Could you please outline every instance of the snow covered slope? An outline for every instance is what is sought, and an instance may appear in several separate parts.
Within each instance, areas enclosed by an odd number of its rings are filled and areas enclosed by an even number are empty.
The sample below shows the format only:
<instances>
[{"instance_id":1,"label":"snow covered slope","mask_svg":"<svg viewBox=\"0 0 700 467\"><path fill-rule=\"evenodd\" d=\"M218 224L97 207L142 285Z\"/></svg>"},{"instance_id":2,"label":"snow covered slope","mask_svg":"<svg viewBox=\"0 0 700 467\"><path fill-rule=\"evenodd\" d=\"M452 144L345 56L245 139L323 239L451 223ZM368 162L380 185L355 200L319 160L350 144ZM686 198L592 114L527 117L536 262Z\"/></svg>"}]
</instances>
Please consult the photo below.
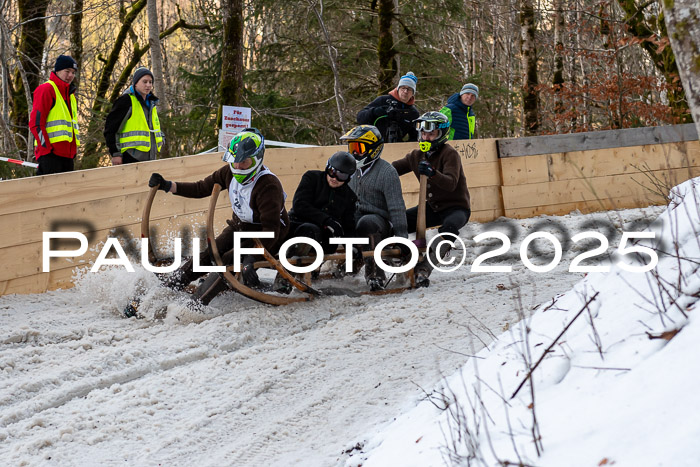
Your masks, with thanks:
<instances>
[{"instance_id":1,"label":"snow covered slope","mask_svg":"<svg viewBox=\"0 0 700 467\"><path fill-rule=\"evenodd\" d=\"M697 302L700 297L700 187L698 178L674 188L670 207L658 218L663 253L657 266L649 273L634 273L614 266L608 273L591 273L568 292L539 307L532 315L500 336L459 371L436 386L429 401L424 401L366 443L365 452L350 459L347 465L380 466L433 466L454 463L461 465L501 465L505 462L543 466L700 466L700 394L697 390L700 364L700 317ZM534 386L527 382L514 398L510 398L542 355L546 355L534 372Z\"/></svg>"},{"instance_id":2,"label":"snow covered slope","mask_svg":"<svg viewBox=\"0 0 700 467\"><path fill-rule=\"evenodd\" d=\"M504 390L524 375L517 345L508 347L504 338L491 345L493 338L519 320L515 297L519 297L525 312L570 289L584 274L568 272L570 260L586 248L571 243L558 267L548 273L536 273L525 267L518 255L519 242L530 232L549 229L560 237L590 229L591 225L639 231L664 209L650 208L628 211L496 222L489 225L469 224L461 233L466 245L466 265L452 273L434 273L431 288L380 297L327 297L316 301L279 308L257 304L230 292L217 298L202 316L185 311L179 294L162 289L153 275L140 269L130 275L120 268L85 275L74 289L37 295L0 297L0 459L4 465L159 465L314 466L339 465L360 460L367 436L389 426L396 416L412 408L443 377L466 365L473 369L469 355L491 344L480 356L502 364ZM564 374L563 384L576 387L589 379L602 388L610 382L633 377L638 385L634 397L625 398L621 388L609 396L627 403L625 417L636 407L649 413L678 399L677 393L643 402L637 400L649 385L660 387L663 375L636 377L635 369L659 353L666 341L648 341L644 330L657 332L684 322L672 309L662 327L658 312L635 309L634 327L627 327L624 341L615 347L622 335L612 334L621 318L596 303L605 358L603 362L589 339L591 329L583 316L567 338L573 350L566 358L567 347L558 347L537 379L541 422L546 453L559 460L572 445L579 451L579 438L569 438L550 421L559 406L548 409L541 400ZM439 436L412 435L403 444L393 430L365 446L378 446L368 464L385 465L383 456L397 456L393 443L418 465L441 464ZM530 344L548 343L562 323L579 307L579 292L590 292L608 279L590 279L533 318L532 326L546 326L530 335ZM513 265L511 274L471 272L469 267L484 247L471 241L475 234L495 229L514 235L510 252L490 264ZM567 406L558 417L585 421L573 435L599 436L588 406L598 400L587 390L575 394L582 402L571 401L553 390L546 396ZM527 445L527 391L523 390L511 410L519 445ZM138 289L147 291L142 307L148 319L123 319L119 312ZM500 407L489 415L500 422L489 429L496 445L508 445ZM428 414L427 422L438 424L442 415L424 404L417 409ZM592 370L581 366L624 366L635 371ZM476 360L484 377L497 373L485 360ZM552 256L551 246L543 240L536 256ZM632 303L634 293L616 301L615 310ZM166 319L151 319L158 309L168 306ZM588 452L596 461L617 451ZM623 280L611 272L609 281L620 290ZM524 457L538 461L531 448L522 447ZM363 287L361 278L347 278L347 285ZM465 384L470 387L475 382L464 369ZM611 248L617 246L619 234L612 232ZM678 429L697 424L678 420ZM491 398L492 391L483 385L480 392ZM520 328L510 328L516 341ZM534 359L544 346L532 349ZM640 351L628 340L640 341ZM506 450L502 457L516 459Z\"/></svg>"}]
</instances>

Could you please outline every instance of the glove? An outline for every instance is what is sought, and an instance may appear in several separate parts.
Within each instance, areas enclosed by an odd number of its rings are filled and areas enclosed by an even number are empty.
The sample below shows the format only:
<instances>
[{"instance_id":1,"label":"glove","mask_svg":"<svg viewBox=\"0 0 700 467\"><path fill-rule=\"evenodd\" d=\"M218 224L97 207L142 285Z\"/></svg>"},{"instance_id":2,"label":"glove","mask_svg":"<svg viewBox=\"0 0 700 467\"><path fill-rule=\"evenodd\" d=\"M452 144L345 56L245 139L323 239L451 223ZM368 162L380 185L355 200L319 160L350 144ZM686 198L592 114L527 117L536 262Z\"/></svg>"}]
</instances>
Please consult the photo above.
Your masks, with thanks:
<instances>
[{"instance_id":1,"label":"glove","mask_svg":"<svg viewBox=\"0 0 700 467\"><path fill-rule=\"evenodd\" d=\"M327 230L331 237L341 237L344 235L344 231L342 225L337 221L330 216L323 224L323 228Z\"/></svg>"},{"instance_id":2,"label":"glove","mask_svg":"<svg viewBox=\"0 0 700 467\"><path fill-rule=\"evenodd\" d=\"M436 171L428 161L423 160L419 162L418 167L419 173L428 176L429 178L435 175Z\"/></svg>"},{"instance_id":3,"label":"glove","mask_svg":"<svg viewBox=\"0 0 700 467\"><path fill-rule=\"evenodd\" d=\"M149 187L154 187L158 186L161 191L169 192L173 182L165 180L159 173L153 173L150 178L148 183Z\"/></svg>"},{"instance_id":4,"label":"glove","mask_svg":"<svg viewBox=\"0 0 700 467\"><path fill-rule=\"evenodd\" d=\"M247 255L242 258L242 264L241 273L243 280L244 285L251 287L255 287L260 285L260 281L254 267L255 259L255 255Z\"/></svg>"},{"instance_id":5,"label":"glove","mask_svg":"<svg viewBox=\"0 0 700 467\"><path fill-rule=\"evenodd\" d=\"M415 239L412 241L416 247L420 249L422 248L426 248L427 242L426 244L426 239Z\"/></svg>"}]
</instances>

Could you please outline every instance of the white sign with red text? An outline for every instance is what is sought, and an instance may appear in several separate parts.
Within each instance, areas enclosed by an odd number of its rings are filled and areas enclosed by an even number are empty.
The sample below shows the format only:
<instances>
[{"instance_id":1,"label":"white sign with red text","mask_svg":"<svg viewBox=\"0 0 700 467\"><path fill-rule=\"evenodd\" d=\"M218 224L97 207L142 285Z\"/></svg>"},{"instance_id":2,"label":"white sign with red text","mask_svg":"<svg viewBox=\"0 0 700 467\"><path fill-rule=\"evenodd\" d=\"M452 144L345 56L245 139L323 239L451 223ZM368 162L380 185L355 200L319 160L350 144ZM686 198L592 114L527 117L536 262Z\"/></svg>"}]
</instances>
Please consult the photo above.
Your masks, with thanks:
<instances>
[{"instance_id":1,"label":"white sign with red text","mask_svg":"<svg viewBox=\"0 0 700 467\"><path fill-rule=\"evenodd\" d=\"M222 116L221 129L219 133L219 146L221 150L227 147L234 135L243 129L251 126L251 109L247 107L223 106L222 109Z\"/></svg>"}]
</instances>

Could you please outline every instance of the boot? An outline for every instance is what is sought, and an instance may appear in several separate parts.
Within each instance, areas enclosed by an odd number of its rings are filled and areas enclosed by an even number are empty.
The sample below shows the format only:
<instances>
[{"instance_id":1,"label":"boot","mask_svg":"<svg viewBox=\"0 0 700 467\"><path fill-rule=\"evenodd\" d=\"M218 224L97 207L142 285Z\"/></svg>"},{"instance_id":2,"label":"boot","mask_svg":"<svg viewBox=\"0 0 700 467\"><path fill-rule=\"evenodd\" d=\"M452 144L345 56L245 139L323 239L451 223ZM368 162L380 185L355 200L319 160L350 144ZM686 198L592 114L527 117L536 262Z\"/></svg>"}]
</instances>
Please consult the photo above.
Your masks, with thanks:
<instances>
[{"instance_id":1,"label":"boot","mask_svg":"<svg viewBox=\"0 0 700 467\"><path fill-rule=\"evenodd\" d=\"M428 250L426 255L419 261L414 269L414 274L415 282L417 287L428 287L431 283L429 278L434 267L430 264L436 265L440 264L438 258L438 253L436 250L437 243L434 243ZM440 253L440 258L443 259L449 255L451 248L448 244L442 246Z\"/></svg>"},{"instance_id":2,"label":"boot","mask_svg":"<svg viewBox=\"0 0 700 467\"><path fill-rule=\"evenodd\" d=\"M368 285L371 291L384 290L385 286L385 275L384 270L377 266L375 261L373 257L364 257L365 274L365 278Z\"/></svg>"},{"instance_id":3,"label":"boot","mask_svg":"<svg viewBox=\"0 0 700 467\"><path fill-rule=\"evenodd\" d=\"M272 287L272 290L282 294L289 295L293 289L293 285L278 272L275 277Z\"/></svg>"},{"instance_id":4,"label":"boot","mask_svg":"<svg viewBox=\"0 0 700 467\"><path fill-rule=\"evenodd\" d=\"M209 273L191 296L203 305L208 305L214 297L228 288L225 279L217 273Z\"/></svg>"},{"instance_id":5,"label":"boot","mask_svg":"<svg viewBox=\"0 0 700 467\"><path fill-rule=\"evenodd\" d=\"M356 247L353 247L351 254L351 263L352 263L350 272L346 272L346 261L342 261L335 264L334 268L331 274L334 278L339 279L344 277L347 275L355 275L360 271L364 264L364 260L362 256L362 252Z\"/></svg>"}]
</instances>

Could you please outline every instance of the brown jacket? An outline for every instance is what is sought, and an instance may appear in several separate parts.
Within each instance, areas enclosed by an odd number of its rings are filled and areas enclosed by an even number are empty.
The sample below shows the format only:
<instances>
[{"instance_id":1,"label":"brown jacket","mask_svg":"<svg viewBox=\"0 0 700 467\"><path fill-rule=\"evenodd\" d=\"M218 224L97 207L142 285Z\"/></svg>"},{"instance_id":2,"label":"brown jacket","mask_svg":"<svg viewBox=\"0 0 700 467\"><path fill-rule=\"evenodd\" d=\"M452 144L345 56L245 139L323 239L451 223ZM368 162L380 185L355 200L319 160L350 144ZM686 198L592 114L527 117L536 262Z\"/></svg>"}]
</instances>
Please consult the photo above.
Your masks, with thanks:
<instances>
[{"instance_id":1,"label":"brown jacket","mask_svg":"<svg viewBox=\"0 0 700 467\"><path fill-rule=\"evenodd\" d=\"M289 217L284 205L285 199L284 193L281 183L277 177L271 174L261 175L256 183L251 196L251 202L253 213L253 223L247 223L240 220L236 214L232 212L232 219L230 223L235 230L242 231L253 231L274 232L274 238L261 240L264 247L273 254L276 254L279 247L287 235L289 228ZM230 166L226 165L204 179L196 182L177 182L177 195L189 198L203 198L211 195L214 185L219 184L227 191L233 178Z\"/></svg>"},{"instance_id":2,"label":"brown jacket","mask_svg":"<svg viewBox=\"0 0 700 467\"><path fill-rule=\"evenodd\" d=\"M427 184L427 203L436 212L455 207L470 209L470 197L463 168L459 154L453 147L444 143L437 151L428 155L427 159L436 171L435 175L429 178ZM424 153L417 149L407 154L404 158L391 163L400 175L412 172L419 178L418 164L423 158Z\"/></svg>"}]
</instances>

